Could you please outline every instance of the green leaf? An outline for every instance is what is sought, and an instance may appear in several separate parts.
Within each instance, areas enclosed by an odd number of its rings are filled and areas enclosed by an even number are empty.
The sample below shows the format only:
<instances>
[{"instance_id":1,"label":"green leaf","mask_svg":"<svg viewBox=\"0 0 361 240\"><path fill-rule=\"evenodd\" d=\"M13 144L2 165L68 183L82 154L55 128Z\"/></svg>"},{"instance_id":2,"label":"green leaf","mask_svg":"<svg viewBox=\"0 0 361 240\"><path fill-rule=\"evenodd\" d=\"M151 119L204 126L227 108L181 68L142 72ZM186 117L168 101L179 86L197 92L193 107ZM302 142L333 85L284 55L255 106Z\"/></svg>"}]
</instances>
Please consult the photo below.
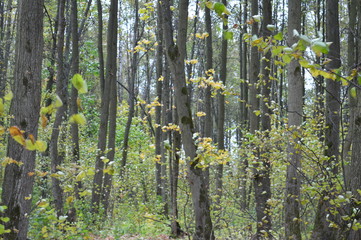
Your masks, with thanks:
<instances>
[{"instance_id":1,"label":"green leaf","mask_svg":"<svg viewBox=\"0 0 361 240\"><path fill-rule=\"evenodd\" d=\"M233 32L229 31L225 31L223 35L224 39L227 40L232 40L233 38Z\"/></svg>"},{"instance_id":2,"label":"green leaf","mask_svg":"<svg viewBox=\"0 0 361 240\"><path fill-rule=\"evenodd\" d=\"M358 74L357 80L359 85L361 85L361 74Z\"/></svg>"},{"instance_id":3,"label":"green leaf","mask_svg":"<svg viewBox=\"0 0 361 240\"><path fill-rule=\"evenodd\" d=\"M75 88L77 89L80 94L88 92L87 91L87 86L86 82L85 82L80 74L75 74L72 79L72 83Z\"/></svg>"},{"instance_id":4,"label":"green leaf","mask_svg":"<svg viewBox=\"0 0 361 240\"><path fill-rule=\"evenodd\" d=\"M213 8L216 13L220 16L221 16L223 12L224 12L226 8L224 4L219 2L215 2L217 3L214 3Z\"/></svg>"},{"instance_id":5,"label":"green leaf","mask_svg":"<svg viewBox=\"0 0 361 240\"><path fill-rule=\"evenodd\" d=\"M318 42L314 42L311 47L314 52L317 56L320 56L323 52L323 54L327 54L329 52L329 48L327 44L325 42L317 41Z\"/></svg>"},{"instance_id":6,"label":"green leaf","mask_svg":"<svg viewBox=\"0 0 361 240\"><path fill-rule=\"evenodd\" d=\"M275 40L282 41L283 39L283 34L284 33L281 32L277 33L274 37Z\"/></svg>"},{"instance_id":7,"label":"green leaf","mask_svg":"<svg viewBox=\"0 0 361 240\"><path fill-rule=\"evenodd\" d=\"M350 90L350 93L351 97L356 98L357 94L356 92L356 88L354 87L353 86Z\"/></svg>"},{"instance_id":8,"label":"green leaf","mask_svg":"<svg viewBox=\"0 0 361 240\"><path fill-rule=\"evenodd\" d=\"M289 54L284 54L282 57L283 62L287 64L291 62L292 58Z\"/></svg>"},{"instance_id":9,"label":"green leaf","mask_svg":"<svg viewBox=\"0 0 361 240\"><path fill-rule=\"evenodd\" d=\"M1 219L0 217L1 221L5 222L9 222L10 220L10 218L8 217L1 217Z\"/></svg>"}]
</instances>

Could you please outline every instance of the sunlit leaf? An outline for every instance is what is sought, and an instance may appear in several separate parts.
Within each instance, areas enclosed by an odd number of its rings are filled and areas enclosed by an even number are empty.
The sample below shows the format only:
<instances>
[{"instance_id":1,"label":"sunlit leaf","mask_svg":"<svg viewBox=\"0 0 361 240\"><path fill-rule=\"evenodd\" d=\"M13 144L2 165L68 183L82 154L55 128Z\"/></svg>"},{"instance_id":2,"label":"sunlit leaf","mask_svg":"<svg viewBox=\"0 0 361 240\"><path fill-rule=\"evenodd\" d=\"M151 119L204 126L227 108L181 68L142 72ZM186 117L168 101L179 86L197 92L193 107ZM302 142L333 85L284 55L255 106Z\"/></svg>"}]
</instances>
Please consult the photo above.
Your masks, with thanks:
<instances>
[{"instance_id":1,"label":"sunlit leaf","mask_svg":"<svg viewBox=\"0 0 361 240\"><path fill-rule=\"evenodd\" d=\"M215 2L217 3L214 3L213 8L216 13L220 16L221 16L223 12L224 12L226 8L224 4L219 2Z\"/></svg>"},{"instance_id":2,"label":"sunlit leaf","mask_svg":"<svg viewBox=\"0 0 361 240\"><path fill-rule=\"evenodd\" d=\"M37 140L35 143L36 150L40 151L41 152L45 152L47 148L47 144L46 142L41 140Z\"/></svg>"},{"instance_id":3,"label":"sunlit leaf","mask_svg":"<svg viewBox=\"0 0 361 240\"><path fill-rule=\"evenodd\" d=\"M351 97L356 98L357 94L356 92L356 88L354 87L353 86L350 90L350 93Z\"/></svg>"},{"instance_id":4,"label":"sunlit leaf","mask_svg":"<svg viewBox=\"0 0 361 240\"><path fill-rule=\"evenodd\" d=\"M41 115L41 125L44 129L46 127L48 123L48 119L45 115Z\"/></svg>"},{"instance_id":5,"label":"sunlit leaf","mask_svg":"<svg viewBox=\"0 0 361 240\"><path fill-rule=\"evenodd\" d=\"M81 113L77 114L75 114L71 116L69 120L71 123L75 123L80 125L84 125L86 124L86 120L85 116Z\"/></svg>"},{"instance_id":6,"label":"sunlit leaf","mask_svg":"<svg viewBox=\"0 0 361 240\"><path fill-rule=\"evenodd\" d=\"M59 96L57 95L56 94L54 105L55 108L58 108L62 106L63 104L63 103Z\"/></svg>"},{"instance_id":7,"label":"sunlit leaf","mask_svg":"<svg viewBox=\"0 0 361 240\"><path fill-rule=\"evenodd\" d=\"M74 197L72 196L70 196L66 198L66 202L69 204L73 202L74 201Z\"/></svg>"},{"instance_id":8,"label":"sunlit leaf","mask_svg":"<svg viewBox=\"0 0 361 240\"><path fill-rule=\"evenodd\" d=\"M50 205L49 204L47 201L40 201L37 205L42 208L45 208Z\"/></svg>"},{"instance_id":9,"label":"sunlit leaf","mask_svg":"<svg viewBox=\"0 0 361 240\"><path fill-rule=\"evenodd\" d=\"M32 141L33 140L27 139L26 138L25 144L25 148L28 150L32 151L36 150L36 146L35 145Z\"/></svg>"},{"instance_id":10,"label":"sunlit leaf","mask_svg":"<svg viewBox=\"0 0 361 240\"><path fill-rule=\"evenodd\" d=\"M313 51L317 56L321 56L321 54L327 54L329 51L329 47L325 42L317 41L312 44L311 48Z\"/></svg>"},{"instance_id":11,"label":"sunlit leaf","mask_svg":"<svg viewBox=\"0 0 361 240\"><path fill-rule=\"evenodd\" d=\"M233 32L229 31L225 31L223 35L225 40L232 40L233 38Z\"/></svg>"},{"instance_id":12,"label":"sunlit leaf","mask_svg":"<svg viewBox=\"0 0 361 240\"><path fill-rule=\"evenodd\" d=\"M87 91L87 86L86 82L85 82L80 74L75 74L73 77L71 83L72 81L73 86L77 89L80 94L88 92Z\"/></svg>"},{"instance_id":13,"label":"sunlit leaf","mask_svg":"<svg viewBox=\"0 0 361 240\"><path fill-rule=\"evenodd\" d=\"M22 131L16 126L13 126L9 128L10 135L12 136L14 140L22 145L25 145L25 139Z\"/></svg>"},{"instance_id":14,"label":"sunlit leaf","mask_svg":"<svg viewBox=\"0 0 361 240\"><path fill-rule=\"evenodd\" d=\"M274 39L279 41L283 40L283 34L284 33L281 32L277 33L274 37Z\"/></svg>"}]
</instances>

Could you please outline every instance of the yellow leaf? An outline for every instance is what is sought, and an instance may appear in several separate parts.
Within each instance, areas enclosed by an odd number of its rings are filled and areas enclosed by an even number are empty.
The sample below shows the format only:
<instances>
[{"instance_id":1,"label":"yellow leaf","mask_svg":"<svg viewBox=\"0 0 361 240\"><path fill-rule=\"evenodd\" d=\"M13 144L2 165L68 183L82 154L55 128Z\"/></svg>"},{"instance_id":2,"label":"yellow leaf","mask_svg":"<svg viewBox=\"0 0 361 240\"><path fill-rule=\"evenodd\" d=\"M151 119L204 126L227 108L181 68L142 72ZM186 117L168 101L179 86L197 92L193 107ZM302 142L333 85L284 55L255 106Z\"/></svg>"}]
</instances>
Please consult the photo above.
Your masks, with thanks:
<instances>
[{"instance_id":1,"label":"yellow leaf","mask_svg":"<svg viewBox=\"0 0 361 240\"><path fill-rule=\"evenodd\" d=\"M254 113L257 117L258 116L261 114L261 111L259 110L255 110Z\"/></svg>"},{"instance_id":2,"label":"yellow leaf","mask_svg":"<svg viewBox=\"0 0 361 240\"><path fill-rule=\"evenodd\" d=\"M41 115L41 125L44 129L46 127L48 123L48 119L45 115Z\"/></svg>"},{"instance_id":3,"label":"yellow leaf","mask_svg":"<svg viewBox=\"0 0 361 240\"><path fill-rule=\"evenodd\" d=\"M80 74L75 74L72 79L72 81L71 81L73 85L78 91L78 93L83 94L81 93L86 93L87 91L87 86L86 82L85 82Z\"/></svg>"},{"instance_id":4,"label":"yellow leaf","mask_svg":"<svg viewBox=\"0 0 361 240\"><path fill-rule=\"evenodd\" d=\"M204 112L197 112L196 115L197 117L201 117L206 116L206 113Z\"/></svg>"},{"instance_id":5,"label":"yellow leaf","mask_svg":"<svg viewBox=\"0 0 361 240\"><path fill-rule=\"evenodd\" d=\"M38 140L35 142L35 146L36 150L40 151L41 152L45 152L47 148L47 143L44 141Z\"/></svg>"},{"instance_id":6,"label":"yellow leaf","mask_svg":"<svg viewBox=\"0 0 361 240\"><path fill-rule=\"evenodd\" d=\"M0 126L0 135L4 134L6 129L2 126Z\"/></svg>"},{"instance_id":7,"label":"yellow leaf","mask_svg":"<svg viewBox=\"0 0 361 240\"><path fill-rule=\"evenodd\" d=\"M32 151L36 150L36 146L35 145L31 139L26 139L25 144L25 148L28 150Z\"/></svg>"},{"instance_id":8,"label":"yellow leaf","mask_svg":"<svg viewBox=\"0 0 361 240\"><path fill-rule=\"evenodd\" d=\"M55 108L58 108L62 106L63 104L63 103L59 96L57 95L56 94L54 105Z\"/></svg>"},{"instance_id":9,"label":"yellow leaf","mask_svg":"<svg viewBox=\"0 0 361 240\"><path fill-rule=\"evenodd\" d=\"M44 208L50 205L49 204L49 203L45 201L40 201L37 205L40 207Z\"/></svg>"},{"instance_id":10,"label":"yellow leaf","mask_svg":"<svg viewBox=\"0 0 361 240\"><path fill-rule=\"evenodd\" d=\"M74 197L72 196L70 196L66 198L66 202L69 204L73 202L74 201Z\"/></svg>"},{"instance_id":11,"label":"yellow leaf","mask_svg":"<svg viewBox=\"0 0 361 240\"><path fill-rule=\"evenodd\" d=\"M80 113L81 114L75 114L70 117L69 121L72 123L80 124L81 125L85 125L86 123L86 119L84 115Z\"/></svg>"}]
</instances>

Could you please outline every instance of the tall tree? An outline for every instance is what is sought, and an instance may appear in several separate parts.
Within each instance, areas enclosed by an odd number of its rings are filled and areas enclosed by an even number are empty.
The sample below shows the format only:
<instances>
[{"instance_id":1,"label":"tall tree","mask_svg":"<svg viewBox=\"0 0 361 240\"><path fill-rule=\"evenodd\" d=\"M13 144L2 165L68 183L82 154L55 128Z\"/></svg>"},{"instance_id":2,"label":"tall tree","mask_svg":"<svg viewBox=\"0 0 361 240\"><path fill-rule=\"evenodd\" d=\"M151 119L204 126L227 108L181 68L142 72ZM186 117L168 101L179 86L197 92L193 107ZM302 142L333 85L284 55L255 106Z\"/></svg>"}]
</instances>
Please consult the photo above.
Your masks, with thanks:
<instances>
[{"instance_id":1,"label":"tall tree","mask_svg":"<svg viewBox=\"0 0 361 240\"><path fill-rule=\"evenodd\" d=\"M105 74L104 88L102 93L101 108L100 124L98 136L98 155L96 161L95 169L95 173L93 181L92 200L92 213L98 213L101 201L101 197L104 192L104 173L103 175L104 164L103 157L105 157L106 152L109 118L110 98L112 94L112 88L114 88L114 85L112 85L112 81L116 81L116 73L117 69L116 65L117 49L117 39L118 21L117 17L118 9L118 0L111 0L109 11L110 14L108 22L107 45L106 76Z\"/></svg>"},{"instance_id":2,"label":"tall tree","mask_svg":"<svg viewBox=\"0 0 361 240\"><path fill-rule=\"evenodd\" d=\"M248 128L248 121L249 115L247 106L248 96L249 91L247 82L248 58L248 46L246 41L240 41L240 74L241 82L240 86L241 98L241 103L240 109L241 115L240 120L241 124L241 128L239 131L239 141L241 138L241 131ZM240 181L241 195L241 208L246 210L247 204L247 182L246 173L248 166L248 161L245 156L241 161L240 171L241 175ZM246 22L248 17L248 10L247 12L248 4L248 0L245 0L243 4L243 13L241 10L240 20L243 15L243 22ZM243 35L247 33L247 26L248 25L244 24L242 32L239 39L242 39ZM238 142L241 144L241 141Z\"/></svg>"},{"instance_id":3,"label":"tall tree","mask_svg":"<svg viewBox=\"0 0 361 240\"><path fill-rule=\"evenodd\" d=\"M10 112L14 117L11 121L11 126L16 126L37 138L40 107L41 91L41 71L43 51L43 0L19 0L18 5L19 17L18 15L15 60L14 83L12 87L14 98L11 105ZM2 188L2 204L8 207L4 214L11 219L9 222L5 223L5 227L12 231L4 235L4 239L27 239L27 235L29 223L29 217L31 206L33 185L35 176L33 174L35 166L36 152L27 150L10 137L7 150L7 156L13 160L24 163L21 165L14 163L8 164L5 169L5 176Z\"/></svg>"},{"instance_id":4,"label":"tall tree","mask_svg":"<svg viewBox=\"0 0 361 240\"><path fill-rule=\"evenodd\" d=\"M137 0L134 2L134 6L135 20L133 30L133 39L132 46L134 51L131 56L130 76L128 79L128 86L129 92L128 90L129 95L128 100L129 107L127 123L126 124L123 142L122 151L122 172L126 164L128 154L129 140L130 132L133 119L135 112L135 84L138 70L139 52L134 50L138 44L139 38L140 38L139 33L139 15L138 11L139 7L139 1Z\"/></svg>"},{"instance_id":5,"label":"tall tree","mask_svg":"<svg viewBox=\"0 0 361 240\"><path fill-rule=\"evenodd\" d=\"M78 8L76 0L71 0L71 28L72 42L71 75L80 74L79 59L79 43L78 20ZM72 150L71 155L72 163L79 164L80 153L79 138L79 131L78 124L72 123L70 128L71 136L71 141L72 143L71 148ZM72 85L71 91L69 108L70 116L78 114L78 90ZM76 217L76 211L75 207L71 207L68 211L68 222L74 222ZM75 197L79 200L79 191L81 187L81 182L77 181L75 185Z\"/></svg>"},{"instance_id":6,"label":"tall tree","mask_svg":"<svg viewBox=\"0 0 361 240\"><path fill-rule=\"evenodd\" d=\"M299 240L301 239L300 216L300 189L301 185L300 178L300 166L301 154L296 144L298 140L298 137L294 137L288 144L288 157L289 165L287 166L286 187L285 212L285 233L286 239L292 239ZM288 87L288 124L290 131L290 138L298 135L291 132L298 132L302 123L303 113L303 80L301 74L301 67L297 60L293 59L287 66ZM298 41L297 37L294 33L294 30L301 32L301 1L297 0L288 0L288 45L291 46Z\"/></svg>"},{"instance_id":7,"label":"tall tree","mask_svg":"<svg viewBox=\"0 0 361 240\"><path fill-rule=\"evenodd\" d=\"M356 136L360 136L361 132L361 85L358 83L356 86L356 96L350 110L353 114L351 116L350 122L352 134L352 139L351 143L352 145L350 173L350 187L352 192L356 199L361 200L361 195L358 190L361 189L361 179L359 174L361 170L361 143ZM355 7L356 9L358 21L357 26L357 31L359 35L361 28L361 22L360 24L361 14L360 10L361 8L361 1L357 0L356 2L350 1L355 4L351 7ZM351 230L348 239L351 240L361 240L361 230L359 229L357 230ZM360 68L361 56L360 52L361 46L361 41L356 41L358 53L357 58L357 69L359 75L360 73ZM359 208L360 203L354 205L351 209Z\"/></svg>"},{"instance_id":8,"label":"tall tree","mask_svg":"<svg viewBox=\"0 0 361 240\"><path fill-rule=\"evenodd\" d=\"M261 69L261 74L263 77L261 80L261 94L262 94L260 107L261 111L261 129L264 135L264 145L260 149L260 163L256 165L254 173L254 178L255 198L257 218L257 238L259 239L271 237L271 217L270 206L267 201L271 198L271 186L270 173L271 169L270 161L269 148L267 144L269 141L269 132L271 129L271 118L270 120L271 111L269 105L271 98L271 81L270 76L271 64L271 52L264 53ZM261 34L266 42L268 37L271 35L271 31L266 27L270 24L272 24L272 4L271 0L263 0L262 2L263 18L261 28Z\"/></svg>"},{"instance_id":9,"label":"tall tree","mask_svg":"<svg viewBox=\"0 0 361 240\"><path fill-rule=\"evenodd\" d=\"M66 1L62 0L58 2L58 26L57 57L57 71L56 92L58 96L62 102L62 106L60 106L57 110L53 127L50 144L51 170L54 174L58 171L58 167L60 166L63 161L65 156L65 152L64 148L59 148L59 137L61 134L61 126L66 117L68 105L68 98L67 79L65 71L64 43L65 39L65 29L66 25L65 16L65 7ZM60 216L63 214L63 191L60 185L60 180L56 177L52 177L52 188L57 215Z\"/></svg>"},{"instance_id":10,"label":"tall tree","mask_svg":"<svg viewBox=\"0 0 361 240\"><path fill-rule=\"evenodd\" d=\"M326 146L325 155L330 159L325 163L325 167L331 169L327 174L326 178L328 182L329 189L324 190L320 198L316 215L314 229L312 237L315 239L339 239L336 233L336 229L329 227L329 222L326 215L330 213L328 209L332 207L329 202L324 200L327 195L332 198L332 194L335 190L335 178L338 172L339 151L340 131L340 94L341 82L330 79L326 79L326 100L325 119L326 117L325 142ZM327 70L336 70L341 66L340 51L339 15L339 0L326 0L326 40L332 43L327 57L332 60L326 66Z\"/></svg>"},{"instance_id":11,"label":"tall tree","mask_svg":"<svg viewBox=\"0 0 361 240\"><path fill-rule=\"evenodd\" d=\"M225 150L225 131L224 127L225 123L225 97L223 93L219 90L218 101L218 116L217 137L218 149L220 152ZM221 63L220 70L220 80L225 87L227 75L227 60L228 40L223 36L221 47L221 55L220 59ZM217 194L216 207L219 208L221 199L223 192L222 193L223 177L223 164L217 165L216 182L216 188ZM223 22L223 33L227 32L228 28L228 24L225 22ZM227 1L223 0L222 2L226 7Z\"/></svg>"},{"instance_id":12,"label":"tall tree","mask_svg":"<svg viewBox=\"0 0 361 240\"><path fill-rule=\"evenodd\" d=\"M197 148L193 138L194 130L191 110L191 106L187 86L185 80L185 66L184 62L186 50L188 14L188 0L180 0L178 8L179 12L178 27L178 35L176 44L173 39L172 15L169 0L162 1L163 13L164 36L166 47L167 57L174 80L175 100L180 127L182 134L182 142L185 153L188 159L188 172L189 182L192 194L192 199L195 216L195 228L194 239L214 239L214 235L210 213L210 207L207 184L204 172L198 165L199 161L197 154Z\"/></svg>"}]
</instances>

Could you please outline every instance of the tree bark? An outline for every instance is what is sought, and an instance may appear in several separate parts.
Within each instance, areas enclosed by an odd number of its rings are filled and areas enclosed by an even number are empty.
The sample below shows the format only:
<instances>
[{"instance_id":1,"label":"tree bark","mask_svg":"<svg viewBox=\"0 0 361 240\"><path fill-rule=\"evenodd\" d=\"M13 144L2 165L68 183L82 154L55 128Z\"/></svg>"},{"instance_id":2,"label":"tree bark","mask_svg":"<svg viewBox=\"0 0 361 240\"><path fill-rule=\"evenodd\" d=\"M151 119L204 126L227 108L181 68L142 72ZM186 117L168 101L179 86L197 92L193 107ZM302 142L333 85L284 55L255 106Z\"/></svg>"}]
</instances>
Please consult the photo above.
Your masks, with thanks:
<instances>
[{"instance_id":1,"label":"tree bark","mask_svg":"<svg viewBox=\"0 0 361 240\"><path fill-rule=\"evenodd\" d=\"M125 129L122 150L122 154L121 171L123 171L125 167L127 159L129 145L129 138L131 127L132 122L135 112L135 83L137 74L139 53L137 52L133 52L131 57L130 76L128 80L129 95L128 102L129 106L128 117ZM133 31L133 50L137 46L139 39L139 14L138 12L139 4L138 0L135 0L135 19Z\"/></svg>"},{"instance_id":2,"label":"tree bark","mask_svg":"<svg viewBox=\"0 0 361 240\"><path fill-rule=\"evenodd\" d=\"M193 206L195 215L195 228L194 239L214 239L214 235L210 213L210 206L208 193L206 185L207 185L203 170L197 166L198 163L197 148L193 139L194 130L188 91L185 80L185 69L184 62L186 50L188 13L188 0L181 0L179 3L179 10L178 33L177 44L174 43L173 37L172 20L169 0L162 1L166 50L173 78L174 78L175 100L181 132L182 132L182 142L188 162L189 169L188 174L192 195Z\"/></svg>"},{"instance_id":3,"label":"tree bark","mask_svg":"<svg viewBox=\"0 0 361 240\"><path fill-rule=\"evenodd\" d=\"M350 187L353 194L357 200L361 200L361 195L358 191L361 187L361 179L360 175L361 169L361 142L358 137L353 137L351 142L352 146L350 170ZM357 84L356 97L354 100L354 104L350 106L352 107L349 111L354 113L351 116L350 123L353 136L360 136L361 132L361 93L360 89L361 85ZM361 15L360 11L361 7L361 1L358 0L355 4L358 20L358 34L361 30L361 22L360 24ZM361 240L361 231L359 228L357 231L351 230L348 239L351 240ZM360 52L361 46L361 41L357 41L357 50L358 54L357 59L357 63L361 63L361 56ZM351 210L360 208L360 204L354 203L354 207L353 205ZM358 220L360 223L359 216L358 216Z\"/></svg>"},{"instance_id":4,"label":"tree bark","mask_svg":"<svg viewBox=\"0 0 361 240\"><path fill-rule=\"evenodd\" d=\"M221 90L218 93L218 112L217 133L217 137L218 151L220 152L225 151L225 135L224 131L225 119L225 97ZM227 75L227 59L228 41L223 36L221 46L221 53L220 80L225 87ZM223 164L218 164L216 172L216 194L217 198L215 203L216 209L221 209L221 200L223 192L222 190L223 180ZM228 25L223 21L223 32L226 32L228 29ZM227 0L222 0L222 3L227 7Z\"/></svg>"},{"instance_id":5,"label":"tree bark","mask_svg":"<svg viewBox=\"0 0 361 240\"><path fill-rule=\"evenodd\" d=\"M61 134L61 126L65 118L67 113L68 103L68 99L67 80L65 71L64 44L64 40L65 28L66 24L65 19L65 0L60 0L58 6L59 9L58 28L57 55L57 71L56 92L63 104L57 109L55 119L51 136L50 148L51 166L51 171L54 175L58 171L58 167L63 163L65 153L65 149L61 148L59 150L59 137ZM60 180L56 177L52 177L52 190L56 209L58 217L63 215L63 191L60 185L61 184Z\"/></svg>"},{"instance_id":6,"label":"tree bark","mask_svg":"<svg viewBox=\"0 0 361 240\"><path fill-rule=\"evenodd\" d=\"M156 87L158 102L164 105L162 96L163 92L162 90L163 86L161 79L163 72L163 55L164 57L163 48L163 39L162 20L162 16L160 2L157 2L157 12L158 16L157 21L157 41L158 45L156 51ZM162 123L161 118L162 110L162 106L156 106L156 112L155 121L156 125L155 136L155 144L156 148L155 150L156 158L160 160L161 156L162 136ZM161 164L157 159L156 166L156 196L162 196L161 185Z\"/></svg>"},{"instance_id":7,"label":"tree bark","mask_svg":"<svg viewBox=\"0 0 361 240\"><path fill-rule=\"evenodd\" d=\"M98 146L99 152L96 161L95 169L95 173L93 181L92 202L92 213L94 214L98 213L101 201L101 197L104 191L104 181L103 176L104 163L103 158L105 157L105 153L107 142L108 129L109 113L109 108L110 102L111 90L114 85L111 85L112 81L116 81L116 68L117 46L117 39L118 21L117 17L118 9L118 0L111 0L110 9L109 11L110 13L108 25L107 42L107 50L106 73L104 85L104 91L102 95L100 124L98 139Z\"/></svg>"},{"instance_id":8,"label":"tree bark","mask_svg":"<svg viewBox=\"0 0 361 240\"><path fill-rule=\"evenodd\" d=\"M41 71L43 51L43 0L20 0L18 4L19 16L17 26L14 81L13 89L14 97L12 101L10 112L14 117L11 121L11 126L16 126L37 138L39 116L41 95ZM9 217L10 221L5 224L5 228L12 231L4 236L5 239L27 239L27 235L28 229L34 179L35 175L33 174L35 167L36 152L27 150L10 137L7 149L7 156L24 164L19 166L14 163L8 164L5 169L5 176L2 188L2 205L6 205L8 208L5 212L5 216Z\"/></svg>"},{"instance_id":9,"label":"tree bark","mask_svg":"<svg viewBox=\"0 0 361 240\"><path fill-rule=\"evenodd\" d=\"M339 239L336 229L329 227L329 222L326 218L326 216L333 207L328 201L324 201L324 197L328 196L332 199L334 194L333 194L335 182L335 178L338 172L339 154L340 114L340 82L330 79L326 79L326 115L325 144L326 146L325 155L330 158L324 163L325 167L331 169L327 174L326 180L328 181L329 189L324 189L320 198L316 215L313 233L312 235L313 239L327 239L331 240L335 239ZM341 66L340 53L339 13L338 15L339 1L337 0L326 0L326 42L332 42L327 57L332 60L326 67L329 70L333 70L337 69ZM330 221L334 220L332 215L330 215Z\"/></svg>"},{"instance_id":10,"label":"tree bark","mask_svg":"<svg viewBox=\"0 0 361 240\"><path fill-rule=\"evenodd\" d=\"M301 166L300 162L301 158L301 154L296 145L298 138L293 136L292 132L297 132L301 126L303 118L303 80L301 74L301 68L297 60L292 60L287 67L288 76L288 124L290 132L290 138L292 138L288 145L288 157L289 165L287 166L286 187L285 212L285 233L286 239L301 240L300 217L300 203L299 201L301 184L299 171ZM297 0L288 0L288 45L291 46L298 40L293 33L294 29L300 32L301 28L301 1Z\"/></svg>"},{"instance_id":11,"label":"tree bark","mask_svg":"<svg viewBox=\"0 0 361 240\"><path fill-rule=\"evenodd\" d=\"M264 137L263 143L265 143L260 149L260 162L256 167L254 173L254 178L255 198L257 218L257 231L256 238L258 239L271 238L271 211L270 206L267 202L271 197L271 184L270 173L271 169L268 143L269 141L269 132L271 129L271 121L270 119L271 111L268 105L271 99L270 93L271 87L270 72L271 66L270 62L272 53L268 52L264 55L265 59L262 63L261 72L263 77L261 80L261 91L262 95L260 107L261 109L261 127ZM272 4L271 0L262 0L263 18L261 29L261 33L265 41L272 33L267 29L267 25L272 23Z\"/></svg>"}]
</instances>

